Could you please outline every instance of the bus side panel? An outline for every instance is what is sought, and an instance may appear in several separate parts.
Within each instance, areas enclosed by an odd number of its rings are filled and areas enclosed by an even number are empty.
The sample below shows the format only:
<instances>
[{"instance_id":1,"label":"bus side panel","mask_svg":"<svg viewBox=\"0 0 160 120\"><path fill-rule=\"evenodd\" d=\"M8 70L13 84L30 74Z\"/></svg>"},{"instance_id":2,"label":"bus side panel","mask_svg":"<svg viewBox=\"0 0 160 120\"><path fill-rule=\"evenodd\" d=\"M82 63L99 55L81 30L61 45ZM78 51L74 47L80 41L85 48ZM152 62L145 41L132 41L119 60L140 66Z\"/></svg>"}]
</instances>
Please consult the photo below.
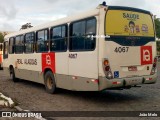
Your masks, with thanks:
<instances>
[{"instance_id":1,"label":"bus side panel","mask_svg":"<svg viewBox=\"0 0 160 120\"><path fill-rule=\"evenodd\" d=\"M68 52L58 52L54 55L56 56L55 62L56 60L55 64L56 62L56 72L55 76L56 80L56 85L58 88L69 89L67 90L72 90L72 80L68 79L68 72L69 74L68 67Z\"/></svg>"},{"instance_id":2,"label":"bus side panel","mask_svg":"<svg viewBox=\"0 0 160 120\"><path fill-rule=\"evenodd\" d=\"M73 90L84 91L97 91L98 89L98 83L93 81L97 79L98 79L98 69L97 52L98 50L96 49L95 51L85 52L71 52L68 54L72 55L76 54L77 56L73 58L69 58L69 79L73 81Z\"/></svg>"},{"instance_id":3,"label":"bus side panel","mask_svg":"<svg viewBox=\"0 0 160 120\"><path fill-rule=\"evenodd\" d=\"M15 67L15 71L16 77L24 80L32 81L38 83L44 84L43 74L41 74L41 72L29 70L21 69L16 69Z\"/></svg>"},{"instance_id":4,"label":"bus side panel","mask_svg":"<svg viewBox=\"0 0 160 120\"><path fill-rule=\"evenodd\" d=\"M56 53L56 72L55 76L56 80L56 86L60 88L71 90L80 91L97 91L98 89L98 84L95 82L93 82L94 79L98 79L98 71L97 66L98 68L97 61L97 51L92 51L90 52L77 52L77 58L74 58L68 57L76 53L71 52L70 54L69 52L63 53ZM71 74L72 71L72 76ZM87 68L86 66L87 64Z\"/></svg>"},{"instance_id":5,"label":"bus side panel","mask_svg":"<svg viewBox=\"0 0 160 120\"><path fill-rule=\"evenodd\" d=\"M8 61L6 58L5 62L6 61L8 65L7 67L10 67L8 66L12 65L15 71L15 74L17 78L33 81L35 82L44 84L43 76L42 72L41 53L35 53L31 54L22 54L24 55L18 54L10 54L8 57Z\"/></svg>"}]
</instances>

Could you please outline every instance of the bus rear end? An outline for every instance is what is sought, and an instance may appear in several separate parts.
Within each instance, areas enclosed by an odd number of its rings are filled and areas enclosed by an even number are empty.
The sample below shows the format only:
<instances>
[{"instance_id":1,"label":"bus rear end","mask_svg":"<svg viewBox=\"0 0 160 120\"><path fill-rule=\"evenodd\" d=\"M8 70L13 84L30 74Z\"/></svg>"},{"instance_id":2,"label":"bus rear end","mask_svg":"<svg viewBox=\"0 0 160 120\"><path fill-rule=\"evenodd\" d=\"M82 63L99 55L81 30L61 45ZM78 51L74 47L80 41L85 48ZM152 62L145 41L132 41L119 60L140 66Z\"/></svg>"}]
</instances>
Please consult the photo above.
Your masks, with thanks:
<instances>
[{"instance_id":1,"label":"bus rear end","mask_svg":"<svg viewBox=\"0 0 160 120\"><path fill-rule=\"evenodd\" d=\"M130 87L142 84L149 83L155 83L156 81L157 74L155 73L157 72L156 65L157 60L156 57L156 48L155 37L154 24L151 13L150 12L139 9L124 7L108 7L108 9L105 16L105 42L104 55L102 59L102 65L103 69L104 77L100 77L101 82L100 85L100 89L111 88L130 88Z\"/></svg>"}]
</instances>

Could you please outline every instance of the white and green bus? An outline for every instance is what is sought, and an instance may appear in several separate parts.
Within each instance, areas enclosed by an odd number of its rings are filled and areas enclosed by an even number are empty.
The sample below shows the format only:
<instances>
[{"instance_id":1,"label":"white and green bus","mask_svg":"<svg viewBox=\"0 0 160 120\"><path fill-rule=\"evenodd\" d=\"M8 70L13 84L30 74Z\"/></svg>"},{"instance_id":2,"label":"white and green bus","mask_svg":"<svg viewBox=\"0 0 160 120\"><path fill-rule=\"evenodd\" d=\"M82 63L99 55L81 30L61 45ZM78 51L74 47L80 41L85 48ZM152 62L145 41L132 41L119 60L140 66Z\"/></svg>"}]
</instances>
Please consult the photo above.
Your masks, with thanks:
<instances>
[{"instance_id":1,"label":"white and green bus","mask_svg":"<svg viewBox=\"0 0 160 120\"><path fill-rule=\"evenodd\" d=\"M145 10L135 8L114 6L99 5L96 9L48 23L16 32L5 36L4 46L3 63L4 70L9 74L12 80L16 82L18 79L23 79L40 83L45 85L47 92L52 93L56 92L56 88L60 88L77 91L99 91L107 89L117 89L130 88L142 84L155 83L157 78L156 60L156 53L155 32L153 16L151 13Z\"/></svg>"}]
</instances>

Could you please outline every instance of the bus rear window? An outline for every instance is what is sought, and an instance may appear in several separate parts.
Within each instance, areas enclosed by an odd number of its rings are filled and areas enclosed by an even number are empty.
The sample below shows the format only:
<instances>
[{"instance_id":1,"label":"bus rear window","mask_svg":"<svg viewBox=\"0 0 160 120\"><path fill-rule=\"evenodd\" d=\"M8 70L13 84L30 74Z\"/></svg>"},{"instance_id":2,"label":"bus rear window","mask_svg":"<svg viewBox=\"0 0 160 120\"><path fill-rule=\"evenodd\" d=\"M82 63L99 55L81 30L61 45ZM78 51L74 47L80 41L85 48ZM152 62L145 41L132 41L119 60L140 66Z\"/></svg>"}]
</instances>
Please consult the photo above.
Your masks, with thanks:
<instances>
[{"instance_id":1,"label":"bus rear window","mask_svg":"<svg viewBox=\"0 0 160 120\"><path fill-rule=\"evenodd\" d=\"M109 10L106 15L106 35L123 36L137 36L150 37L154 37L154 29L151 15L149 14L137 12L122 10Z\"/></svg>"},{"instance_id":2,"label":"bus rear window","mask_svg":"<svg viewBox=\"0 0 160 120\"><path fill-rule=\"evenodd\" d=\"M152 41L156 40L154 38L155 33L154 32L154 28L153 21L151 15L146 13L140 12L131 11L123 10L117 10L111 9L113 10L108 10L106 14L105 34L107 36L111 36L108 38L106 38L106 40L111 41L113 41L121 45L126 46L141 46L146 44L151 41Z\"/></svg>"}]
</instances>

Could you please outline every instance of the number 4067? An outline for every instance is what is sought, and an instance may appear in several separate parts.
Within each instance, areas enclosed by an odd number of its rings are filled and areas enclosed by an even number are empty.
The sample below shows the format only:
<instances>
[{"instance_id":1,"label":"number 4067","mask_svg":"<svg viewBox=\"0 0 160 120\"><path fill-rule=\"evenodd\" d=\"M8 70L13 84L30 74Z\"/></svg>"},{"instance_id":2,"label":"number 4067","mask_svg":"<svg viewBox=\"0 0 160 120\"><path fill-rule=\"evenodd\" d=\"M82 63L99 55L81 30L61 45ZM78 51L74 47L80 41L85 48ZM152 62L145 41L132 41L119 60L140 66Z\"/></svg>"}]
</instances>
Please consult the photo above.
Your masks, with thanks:
<instances>
[{"instance_id":1,"label":"number 4067","mask_svg":"<svg viewBox=\"0 0 160 120\"><path fill-rule=\"evenodd\" d=\"M117 53L123 53L128 52L129 48L130 47L116 47L114 51Z\"/></svg>"}]
</instances>

